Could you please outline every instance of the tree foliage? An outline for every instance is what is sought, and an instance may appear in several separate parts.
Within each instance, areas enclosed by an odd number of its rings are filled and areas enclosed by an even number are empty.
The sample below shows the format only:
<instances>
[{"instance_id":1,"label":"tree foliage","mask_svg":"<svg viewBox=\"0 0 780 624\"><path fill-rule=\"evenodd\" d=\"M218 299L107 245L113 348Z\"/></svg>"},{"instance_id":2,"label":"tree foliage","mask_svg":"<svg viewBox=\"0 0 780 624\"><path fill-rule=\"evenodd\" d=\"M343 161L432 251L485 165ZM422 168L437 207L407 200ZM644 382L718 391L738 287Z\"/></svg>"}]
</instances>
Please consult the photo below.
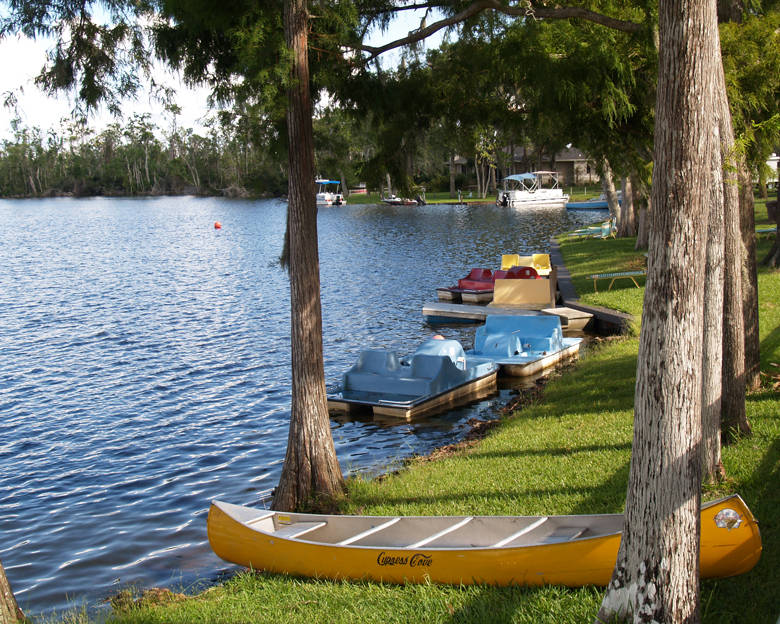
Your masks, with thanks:
<instances>
[{"instance_id":1,"label":"tree foliage","mask_svg":"<svg viewBox=\"0 0 780 624\"><path fill-rule=\"evenodd\" d=\"M780 7L775 7L762 15L748 14L743 21L720 24L721 42L727 91L735 132L745 154L749 166L762 180L766 173L765 169L767 157L780 145L780 73Z\"/></svg>"}]
</instances>

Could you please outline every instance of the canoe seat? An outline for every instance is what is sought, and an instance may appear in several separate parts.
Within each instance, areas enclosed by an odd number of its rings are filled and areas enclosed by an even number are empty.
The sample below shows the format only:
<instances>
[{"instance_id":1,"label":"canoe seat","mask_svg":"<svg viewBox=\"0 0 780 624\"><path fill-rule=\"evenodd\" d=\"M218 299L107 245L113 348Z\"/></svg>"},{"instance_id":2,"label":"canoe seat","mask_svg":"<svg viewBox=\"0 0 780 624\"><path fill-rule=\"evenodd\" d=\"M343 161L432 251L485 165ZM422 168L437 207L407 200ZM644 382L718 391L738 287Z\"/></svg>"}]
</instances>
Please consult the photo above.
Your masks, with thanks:
<instances>
[{"instance_id":1,"label":"canoe seat","mask_svg":"<svg viewBox=\"0 0 780 624\"><path fill-rule=\"evenodd\" d=\"M587 527L573 527L561 526L556 529L550 534L541 539L540 542L546 544L570 541L582 536L587 531Z\"/></svg>"},{"instance_id":2,"label":"canoe seat","mask_svg":"<svg viewBox=\"0 0 780 624\"><path fill-rule=\"evenodd\" d=\"M279 537L289 539L297 538L316 529L326 526L327 522L321 521L319 522L298 522L287 525L280 525L273 533L273 535Z\"/></svg>"}]
</instances>

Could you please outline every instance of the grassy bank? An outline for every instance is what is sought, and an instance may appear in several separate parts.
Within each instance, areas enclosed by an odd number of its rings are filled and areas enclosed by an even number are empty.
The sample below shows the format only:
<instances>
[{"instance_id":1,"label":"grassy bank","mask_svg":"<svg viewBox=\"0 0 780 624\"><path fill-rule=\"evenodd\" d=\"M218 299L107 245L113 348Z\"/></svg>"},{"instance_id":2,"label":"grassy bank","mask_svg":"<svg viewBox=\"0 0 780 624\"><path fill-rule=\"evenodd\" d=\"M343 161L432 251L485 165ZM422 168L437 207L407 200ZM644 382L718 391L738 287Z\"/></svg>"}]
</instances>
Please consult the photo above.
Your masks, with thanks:
<instances>
[{"instance_id":1,"label":"grassy bank","mask_svg":"<svg viewBox=\"0 0 780 624\"><path fill-rule=\"evenodd\" d=\"M461 445L433 457L412 459L401 471L376 480L351 479L344 512L366 514L576 514L620 512L624 503L631 447L633 396L638 340L631 337L602 341L588 348L587 357L548 384L542 398L521 410L503 414L499 425L479 442ZM603 589L455 587L426 585L396 586L364 582L346 583L299 579L276 575L244 573L193 598L166 594L112 612L111 621L124 623L259 622L421 622L454 622L577 623L593 621ZM777 616L777 571L780 561L780 402L768 376L765 388L748 396L747 410L755 434L723 450L728 479L720 488L704 493L709 499L730 492L740 492L761 523L764 551L759 565L749 573L736 578L703 582L703 621L709 623L775 623ZM633 250L633 240L563 240L562 253L584 300L639 314L644 289L619 281L610 293L593 293L593 284L584 277L593 272L621 270L644 257ZM780 272L760 271L762 367L770 375L780 373L771 363L780 361ZM761 241L758 254L765 254L769 241Z\"/></svg>"}]
</instances>

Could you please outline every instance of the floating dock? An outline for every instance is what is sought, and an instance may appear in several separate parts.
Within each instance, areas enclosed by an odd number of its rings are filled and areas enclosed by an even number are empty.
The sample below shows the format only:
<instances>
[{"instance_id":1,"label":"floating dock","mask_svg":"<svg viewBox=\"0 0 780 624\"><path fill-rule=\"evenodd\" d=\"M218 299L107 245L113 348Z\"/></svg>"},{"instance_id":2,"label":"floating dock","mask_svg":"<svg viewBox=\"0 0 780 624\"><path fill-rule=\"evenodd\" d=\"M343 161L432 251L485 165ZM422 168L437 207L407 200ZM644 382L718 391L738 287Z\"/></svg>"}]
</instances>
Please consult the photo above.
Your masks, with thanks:
<instances>
[{"instance_id":1,"label":"floating dock","mask_svg":"<svg viewBox=\"0 0 780 624\"><path fill-rule=\"evenodd\" d=\"M594 315L588 312L567 307L544 308L540 310L534 307L525 308L517 306L507 307L460 304L441 302L433 302L423 306L422 313L427 323L435 324L466 323L483 323L489 315L509 315L513 316L547 314L558 316L561 320L562 328L569 330L582 330Z\"/></svg>"}]
</instances>

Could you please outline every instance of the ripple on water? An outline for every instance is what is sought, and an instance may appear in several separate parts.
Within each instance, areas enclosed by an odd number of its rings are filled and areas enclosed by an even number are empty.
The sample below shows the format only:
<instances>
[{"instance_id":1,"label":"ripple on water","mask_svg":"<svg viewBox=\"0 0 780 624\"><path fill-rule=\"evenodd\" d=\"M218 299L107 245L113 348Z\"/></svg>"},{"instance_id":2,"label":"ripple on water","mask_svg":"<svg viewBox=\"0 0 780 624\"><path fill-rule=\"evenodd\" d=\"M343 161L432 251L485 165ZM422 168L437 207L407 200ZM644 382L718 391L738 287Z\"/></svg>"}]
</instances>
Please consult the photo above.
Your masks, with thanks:
<instances>
[{"instance_id":1,"label":"ripple on water","mask_svg":"<svg viewBox=\"0 0 780 624\"><path fill-rule=\"evenodd\" d=\"M285 224L285 206L279 202L183 198L131 200L98 198L81 200L0 201L0 218L14 237L0 240L0 462L0 556L19 601L27 612L38 613L64 608L72 598L93 605L123 586L184 585L215 577L226 566L208 549L204 521L211 498L261 505L278 480L286 446L290 380L288 276L277 267ZM326 383L335 384L365 346L409 352L432 331L422 323L420 308L438 286L450 283L473 266L496 266L503 252L528 253L547 248L550 233L582 226L600 217L599 213L540 211L529 215L496 207L426 206L420 208L352 205L321 210L319 225ZM466 421L487 409L488 401L419 423L389 424L356 417L331 421L337 450L344 469L372 472L412 453L423 453L466 432ZM473 328L446 328L440 331L471 344ZM224 223L219 233L212 230L215 219Z\"/></svg>"}]
</instances>

